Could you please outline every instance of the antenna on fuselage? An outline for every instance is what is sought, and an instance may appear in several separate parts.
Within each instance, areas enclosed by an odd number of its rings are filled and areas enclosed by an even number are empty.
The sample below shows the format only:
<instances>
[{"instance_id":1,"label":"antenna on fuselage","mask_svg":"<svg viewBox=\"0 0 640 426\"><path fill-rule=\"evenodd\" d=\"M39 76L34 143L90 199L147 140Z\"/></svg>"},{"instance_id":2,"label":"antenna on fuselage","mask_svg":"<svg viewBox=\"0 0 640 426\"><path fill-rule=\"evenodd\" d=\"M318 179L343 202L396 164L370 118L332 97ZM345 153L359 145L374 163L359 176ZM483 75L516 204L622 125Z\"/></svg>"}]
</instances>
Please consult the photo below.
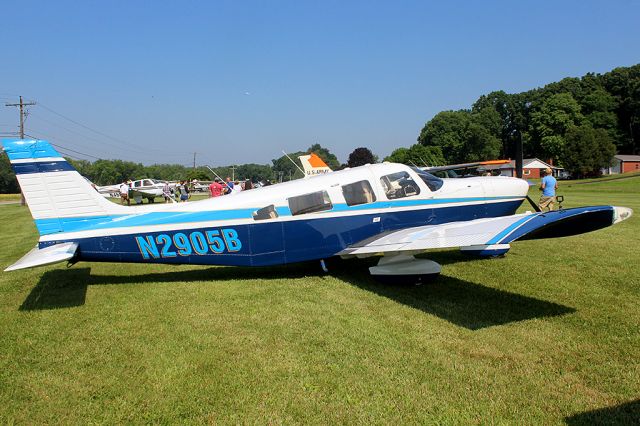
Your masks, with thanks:
<instances>
[{"instance_id":1,"label":"antenna on fuselage","mask_svg":"<svg viewBox=\"0 0 640 426\"><path fill-rule=\"evenodd\" d=\"M295 161L283 150L282 149L283 154L290 160L303 175L304 176L306 176L306 174L301 167L299 167Z\"/></svg>"}]
</instances>

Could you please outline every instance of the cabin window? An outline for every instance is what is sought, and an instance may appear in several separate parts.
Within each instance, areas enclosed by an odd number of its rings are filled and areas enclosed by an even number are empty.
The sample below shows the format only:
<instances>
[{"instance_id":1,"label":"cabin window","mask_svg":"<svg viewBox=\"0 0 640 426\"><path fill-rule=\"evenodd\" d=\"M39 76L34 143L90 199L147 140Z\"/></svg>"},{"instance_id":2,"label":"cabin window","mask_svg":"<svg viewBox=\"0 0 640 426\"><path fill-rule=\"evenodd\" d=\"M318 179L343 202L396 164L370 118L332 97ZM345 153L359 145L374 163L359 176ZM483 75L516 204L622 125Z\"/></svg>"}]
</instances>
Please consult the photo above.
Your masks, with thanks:
<instances>
[{"instance_id":1,"label":"cabin window","mask_svg":"<svg viewBox=\"0 0 640 426\"><path fill-rule=\"evenodd\" d=\"M416 183L407 172L403 171L383 176L380 179L381 184L388 199L396 199L414 196L420 194L420 189Z\"/></svg>"},{"instance_id":2,"label":"cabin window","mask_svg":"<svg viewBox=\"0 0 640 426\"><path fill-rule=\"evenodd\" d=\"M428 187L430 190L434 192L438 190L442 187L444 183L442 179L433 175L432 174L418 168L412 168L418 175Z\"/></svg>"},{"instance_id":3,"label":"cabin window","mask_svg":"<svg viewBox=\"0 0 640 426\"><path fill-rule=\"evenodd\" d=\"M144 182L144 186L153 186L153 182L151 180L147 179L145 179Z\"/></svg>"},{"instance_id":4,"label":"cabin window","mask_svg":"<svg viewBox=\"0 0 640 426\"><path fill-rule=\"evenodd\" d=\"M258 220L273 219L278 217L278 214L276 210L274 205L270 205L257 210L253 213L253 218L254 220Z\"/></svg>"},{"instance_id":5,"label":"cabin window","mask_svg":"<svg viewBox=\"0 0 640 426\"><path fill-rule=\"evenodd\" d=\"M133 184L134 187L141 187L142 185L142 181L135 181Z\"/></svg>"},{"instance_id":6,"label":"cabin window","mask_svg":"<svg viewBox=\"0 0 640 426\"><path fill-rule=\"evenodd\" d=\"M329 210L333 208L331 201L327 192L325 190L290 198L289 197L288 202L292 215L297 215L314 212Z\"/></svg>"},{"instance_id":7,"label":"cabin window","mask_svg":"<svg viewBox=\"0 0 640 426\"><path fill-rule=\"evenodd\" d=\"M371 185L367 180L357 182L353 183L342 186L342 191L347 205L351 206L370 203L376 201L375 193L374 195Z\"/></svg>"}]
</instances>

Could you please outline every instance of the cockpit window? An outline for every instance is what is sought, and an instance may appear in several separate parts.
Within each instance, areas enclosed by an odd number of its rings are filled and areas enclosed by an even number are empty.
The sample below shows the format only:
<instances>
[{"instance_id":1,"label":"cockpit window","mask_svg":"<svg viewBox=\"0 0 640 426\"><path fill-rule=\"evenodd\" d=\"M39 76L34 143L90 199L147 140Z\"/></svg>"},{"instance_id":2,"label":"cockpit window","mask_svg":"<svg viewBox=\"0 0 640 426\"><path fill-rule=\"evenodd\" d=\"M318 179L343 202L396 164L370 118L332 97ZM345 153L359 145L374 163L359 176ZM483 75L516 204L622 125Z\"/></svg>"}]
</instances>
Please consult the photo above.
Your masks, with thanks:
<instances>
[{"instance_id":1,"label":"cockpit window","mask_svg":"<svg viewBox=\"0 0 640 426\"><path fill-rule=\"evenodd\" d=\"M418 195L420 191L419 187L407 172L403 171L383 176L380 179L381 184L388 199L395 199L408 197Z\"/></svg>"},{"instance_id":2,"label":"cockpit window","mask_svg":"<svg viewBox=\"0 0 640 426\"><path fill-rule=\"evenodd\" d=\"M413 169L429 188L430 190L434 192L440 189L443 185L443 181L442 179L422 170L418 168L413 167Z\"/></svg>"}]
</instances>

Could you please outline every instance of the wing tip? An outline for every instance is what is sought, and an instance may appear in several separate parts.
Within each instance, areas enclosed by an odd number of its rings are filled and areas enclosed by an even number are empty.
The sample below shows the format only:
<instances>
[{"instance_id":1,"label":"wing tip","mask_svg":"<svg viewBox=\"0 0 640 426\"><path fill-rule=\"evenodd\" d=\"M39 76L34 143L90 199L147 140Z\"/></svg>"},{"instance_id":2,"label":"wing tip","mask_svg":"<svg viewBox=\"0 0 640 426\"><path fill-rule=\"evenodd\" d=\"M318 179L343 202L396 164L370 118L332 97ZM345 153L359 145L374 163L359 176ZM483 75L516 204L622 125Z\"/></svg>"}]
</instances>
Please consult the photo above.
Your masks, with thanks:
<instances>
[{"instance_id":1,"label":"wing tip","mask_svg":"<svg viewBox=\"0 0 640 426\"><path fill-rule=\"evenodd\" d=\"M633 214L633 210L630 208L617 206L613 206L614 212L614 216L612 224L616 224L625 220L629 219Z\"/></svg>"}]
</instances>

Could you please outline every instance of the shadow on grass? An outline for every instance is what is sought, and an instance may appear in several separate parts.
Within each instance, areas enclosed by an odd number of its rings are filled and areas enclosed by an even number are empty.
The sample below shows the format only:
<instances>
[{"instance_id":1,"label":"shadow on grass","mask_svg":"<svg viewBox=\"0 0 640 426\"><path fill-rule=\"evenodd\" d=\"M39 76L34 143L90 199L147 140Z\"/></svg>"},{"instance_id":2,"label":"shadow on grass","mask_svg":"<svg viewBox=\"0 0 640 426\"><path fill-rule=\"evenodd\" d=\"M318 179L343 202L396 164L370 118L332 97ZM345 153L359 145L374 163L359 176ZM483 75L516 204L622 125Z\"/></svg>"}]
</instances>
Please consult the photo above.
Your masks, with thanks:
<instances>
[{"instance_id":1,"label":"shadow on grass","mask_svg":"<svg viewBox=\"0 0 640 426\"><path fill-rule=\"evenodd\" d=\"M38 283L31 291L18 310L37 310L63 308L80 306L84 304L87 290L87 281L90 276L90 268L84 268L80 269L75 269L57 270L45 272Z\"/></svg>"},{"instance_id":2,"label":"shadow on grass","mask_svg":"<svg viewBox=\"0 0 640 426\"><path fill-rule=\"evenodd\" d=\"M294 279L308 276L319 275L321 271L318 263L303 263L274 267L214 267L199 269L149 273L137 275L91 275L91 268L63 269L58 269L45 272L18 310L42 310L82 306L85 302L86 293L88 285L103 285L157 283L187 282L200 281L215 281L261 279Z\"/></svg>"},{"instance_id":3,"label":"shadow on grass","mask_svg":"<svg viewBox=\"0 0 640 426\"><path fill-rule=\"evenodd\" d=\"M586 425L635 425L640 424L640 399L615 406L603 408L581 413L565 418L565 423L571 426Z\"/></svg>"},{"instance_id":4,"label":"shadow on grass","mask_svg":"<svg viewBox=\"0 0 640 426\"><path fill-rule=\"evenodd\" d=\"M573 308L501 290L443 275L435 281L420 285L392 285L379 283L368 274L367 267L375 264L376 259L353 260L343 261L332 258L328 265L331 274L349 284L441 318L459 326L474 330L530 319L556 316L574 312ZM322 275L318 262L306 262L286 266L253 268L245 267L218 267L150 273L137 275L92 275L90 268L52 270L45 273L21 306L19 310L40 310L80 306L84 304L88 285L100 285L213 281L267 279L294 279ZM445 261L448 256L437 256L439 261ZM448 263L462 260L454 256Z\"/></svg>"},{"instance_id":5,"label":"shadow on grass","mask_svg":"<svg viewBox=\"0 0 640 426\"><path fill-rule=\"evenodd\" d=\"M355 286L435 316L462 327L473 330L536 318L559 316L575 312L574 308L534 298L489 287L479 284L444 275L440 275L436 280L419 285L400 284L394 285L379 283L363 272L356 280L352 274L336 274L336 276Z\"/></svg>"}]
</instances>

